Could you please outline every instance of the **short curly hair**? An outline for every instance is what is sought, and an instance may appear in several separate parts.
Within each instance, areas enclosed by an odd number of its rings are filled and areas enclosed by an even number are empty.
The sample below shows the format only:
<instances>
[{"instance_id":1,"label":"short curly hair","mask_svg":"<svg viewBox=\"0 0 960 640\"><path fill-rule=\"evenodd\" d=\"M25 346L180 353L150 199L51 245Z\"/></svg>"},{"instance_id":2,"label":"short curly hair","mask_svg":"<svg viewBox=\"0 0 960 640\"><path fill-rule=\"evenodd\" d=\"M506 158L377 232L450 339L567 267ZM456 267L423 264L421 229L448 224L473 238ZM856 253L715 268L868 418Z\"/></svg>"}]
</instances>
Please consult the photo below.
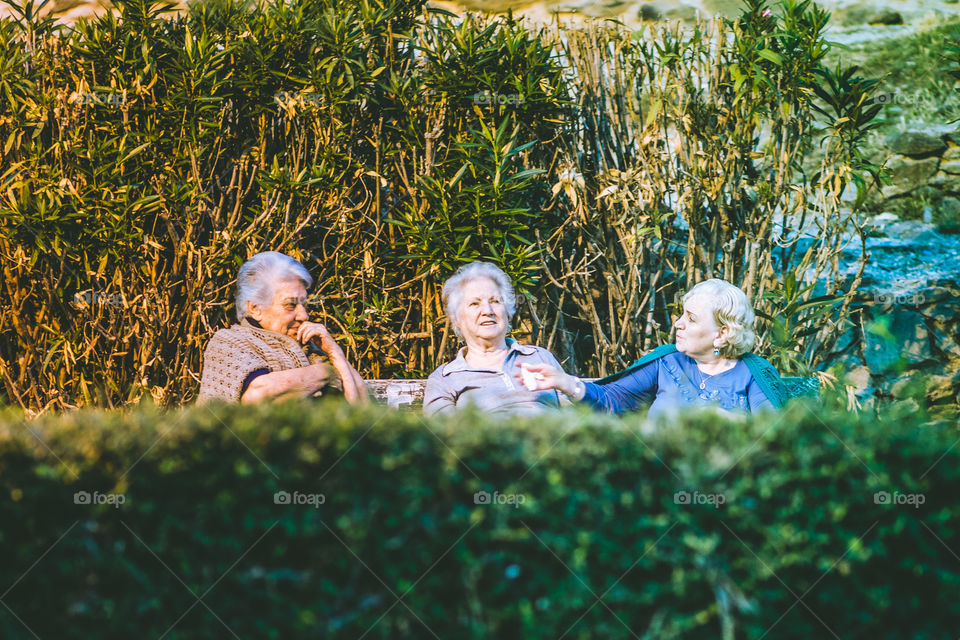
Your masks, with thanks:
<instances>
[{"instance_id":1,"label":"short curly hair","mask_svg":"<svg viewBox=\"0 0 960 640\"><path fill-rule=\"evenodd\" d=\"M755 348L756 337L753 329L755 315L747 296L741 289L730 283L720 279L711 279L695 284L683 297L683 304L695 296L701 296L708 300L716 324L720 327L728 327L729 336L725 344L719 348L721 356L725 358L738 358Z\"/></svg>"},{"instance_id":2,"label":"short curly hair","mask_svg":"<svg viewBox=\"0 0 960 640\"><path fill-rule=\"evenodd\" d=\"M313 280L306 268L298 261L290 256L274 251L265 251L257 254L248 259L240 268L236 282L236 312L238 320L242 321L248 314L247 303L251 302L263 306L271 304L278 282L288 279L296 279L303 283L305 289L309 289Z\"/></svg>"},{"instance_id":3,"label":"short curly hair","mask_svg":"<svg viewBox=\"0 0 960 640\"><path fill-rule=\"evenodd\" d=\"M476 261L462 266L449 278L445 281L442 291L442 297L445 311L455 333L458 338L463 338L459 325L458 311L464 285L473 280L481 278L486 278L494 282L499 290L507 313L508 327L516 312L516 296L514 288L510 279L504 271L492 263L480 261Z\"/></svg>"}]
</instances>

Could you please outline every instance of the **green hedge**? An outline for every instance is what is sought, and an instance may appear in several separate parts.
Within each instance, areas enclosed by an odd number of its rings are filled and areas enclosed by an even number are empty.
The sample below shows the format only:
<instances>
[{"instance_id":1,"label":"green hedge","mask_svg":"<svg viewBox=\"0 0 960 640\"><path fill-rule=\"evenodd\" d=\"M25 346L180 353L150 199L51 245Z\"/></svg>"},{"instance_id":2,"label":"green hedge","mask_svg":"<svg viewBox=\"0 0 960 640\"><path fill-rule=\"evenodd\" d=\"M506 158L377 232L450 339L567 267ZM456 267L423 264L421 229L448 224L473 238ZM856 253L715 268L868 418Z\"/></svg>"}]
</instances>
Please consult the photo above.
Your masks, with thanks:
<instances>
[{"instance_id":1,"label":"green hedge","mask_svg":"<svg viewBox=\"0 0 960 640\"><path fill-rule=\"evenodd\" d=\"M640 419L572 413L504 423L465 413L443 423L379 409L358 410L336 404L291 403L269 407L198 407L180 412L80 412L23 423L13 412L0 418L0 601L1 638L310 638L860 638L954 638L960 617L960 554L959 448L955 424L923 422L923 416L891 414L880 421L836 412L817 414L798 404L782 415L735 421L700 413L654 430ZM275 504L275 493L324 494L323 505ZM84 492L124 496L124 504L76 504L75 495ZM924 504L875 504L875 492L888 492L895 502L922 494ZM475 504L478 491L497 492L506 504ZM690 505L674 497L688 491Z\"/></svg>"}]
</instances>

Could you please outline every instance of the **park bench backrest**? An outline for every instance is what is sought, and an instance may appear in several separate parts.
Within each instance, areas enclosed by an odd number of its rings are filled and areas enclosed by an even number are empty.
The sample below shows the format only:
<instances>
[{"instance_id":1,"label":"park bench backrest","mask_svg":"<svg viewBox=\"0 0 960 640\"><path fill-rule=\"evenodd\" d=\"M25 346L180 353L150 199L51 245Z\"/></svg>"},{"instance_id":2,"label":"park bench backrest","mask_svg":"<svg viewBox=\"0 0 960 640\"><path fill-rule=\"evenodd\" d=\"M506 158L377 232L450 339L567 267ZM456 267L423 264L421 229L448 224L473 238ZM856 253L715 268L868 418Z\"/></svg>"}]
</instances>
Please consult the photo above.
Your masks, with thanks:
<instances>
[{"instance_id":1,"label":"park bench backrest","mask_svg":"<svg viewBox=\"0 0 960 640\"><path fill-rule=\"evenodd\" d=\"M419 409L422 405L426 379L375 379L365 381L374 398L387 403L392 408L402 408ZM786 386L789 397L818 397L820 390L819 379L815 377L783 377L782 380ZM584 379L591 382L593 379Z\"/></svg>"}]
</instances>

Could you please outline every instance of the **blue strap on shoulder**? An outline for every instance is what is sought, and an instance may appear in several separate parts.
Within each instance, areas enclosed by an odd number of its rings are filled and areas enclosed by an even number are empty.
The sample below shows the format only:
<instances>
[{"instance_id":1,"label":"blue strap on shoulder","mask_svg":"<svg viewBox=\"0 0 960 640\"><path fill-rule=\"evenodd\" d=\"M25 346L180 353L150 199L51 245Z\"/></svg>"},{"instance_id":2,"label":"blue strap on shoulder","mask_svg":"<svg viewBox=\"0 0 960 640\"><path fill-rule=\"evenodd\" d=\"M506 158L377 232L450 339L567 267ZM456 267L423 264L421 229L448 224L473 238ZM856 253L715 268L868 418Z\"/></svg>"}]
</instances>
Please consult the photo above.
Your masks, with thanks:
<instances>
[{"instance_id":1,"label":"blue strap on shoulder","mask_svg":"<svg viewBox=\"0 0 960 640\"><path fill-rule=\"evenodd\" d=\"M785 386L777 369L769 362L763 358L753 353L746 353L742 358L764 394L775 408L779 409L785 406L789 397Z\"/></svg>"}]
</instances>

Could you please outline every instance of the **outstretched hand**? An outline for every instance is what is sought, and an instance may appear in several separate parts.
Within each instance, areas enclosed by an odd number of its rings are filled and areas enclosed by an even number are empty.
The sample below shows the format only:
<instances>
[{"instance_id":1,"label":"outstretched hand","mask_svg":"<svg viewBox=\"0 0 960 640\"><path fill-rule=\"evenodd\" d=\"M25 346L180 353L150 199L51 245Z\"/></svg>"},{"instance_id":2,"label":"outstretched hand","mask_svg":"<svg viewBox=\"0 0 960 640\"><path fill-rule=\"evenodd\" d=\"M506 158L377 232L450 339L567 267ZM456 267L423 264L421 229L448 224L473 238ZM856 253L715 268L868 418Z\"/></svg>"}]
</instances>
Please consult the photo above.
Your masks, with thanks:
<instances>
[{"instance_id":1,"label":"outstretched hand","mask_svg":"<svg viewBox=\"0 0 960 640\"><path fill-rule=\"evenodd\" d=\"M533 364L522 363L514 375L519 384L533 391L556 389L573 398L578 388L578 379L565 373L561 369L545 363ZM529 372L525 381L523 371Z\"/></svg>"}]
</instances>

